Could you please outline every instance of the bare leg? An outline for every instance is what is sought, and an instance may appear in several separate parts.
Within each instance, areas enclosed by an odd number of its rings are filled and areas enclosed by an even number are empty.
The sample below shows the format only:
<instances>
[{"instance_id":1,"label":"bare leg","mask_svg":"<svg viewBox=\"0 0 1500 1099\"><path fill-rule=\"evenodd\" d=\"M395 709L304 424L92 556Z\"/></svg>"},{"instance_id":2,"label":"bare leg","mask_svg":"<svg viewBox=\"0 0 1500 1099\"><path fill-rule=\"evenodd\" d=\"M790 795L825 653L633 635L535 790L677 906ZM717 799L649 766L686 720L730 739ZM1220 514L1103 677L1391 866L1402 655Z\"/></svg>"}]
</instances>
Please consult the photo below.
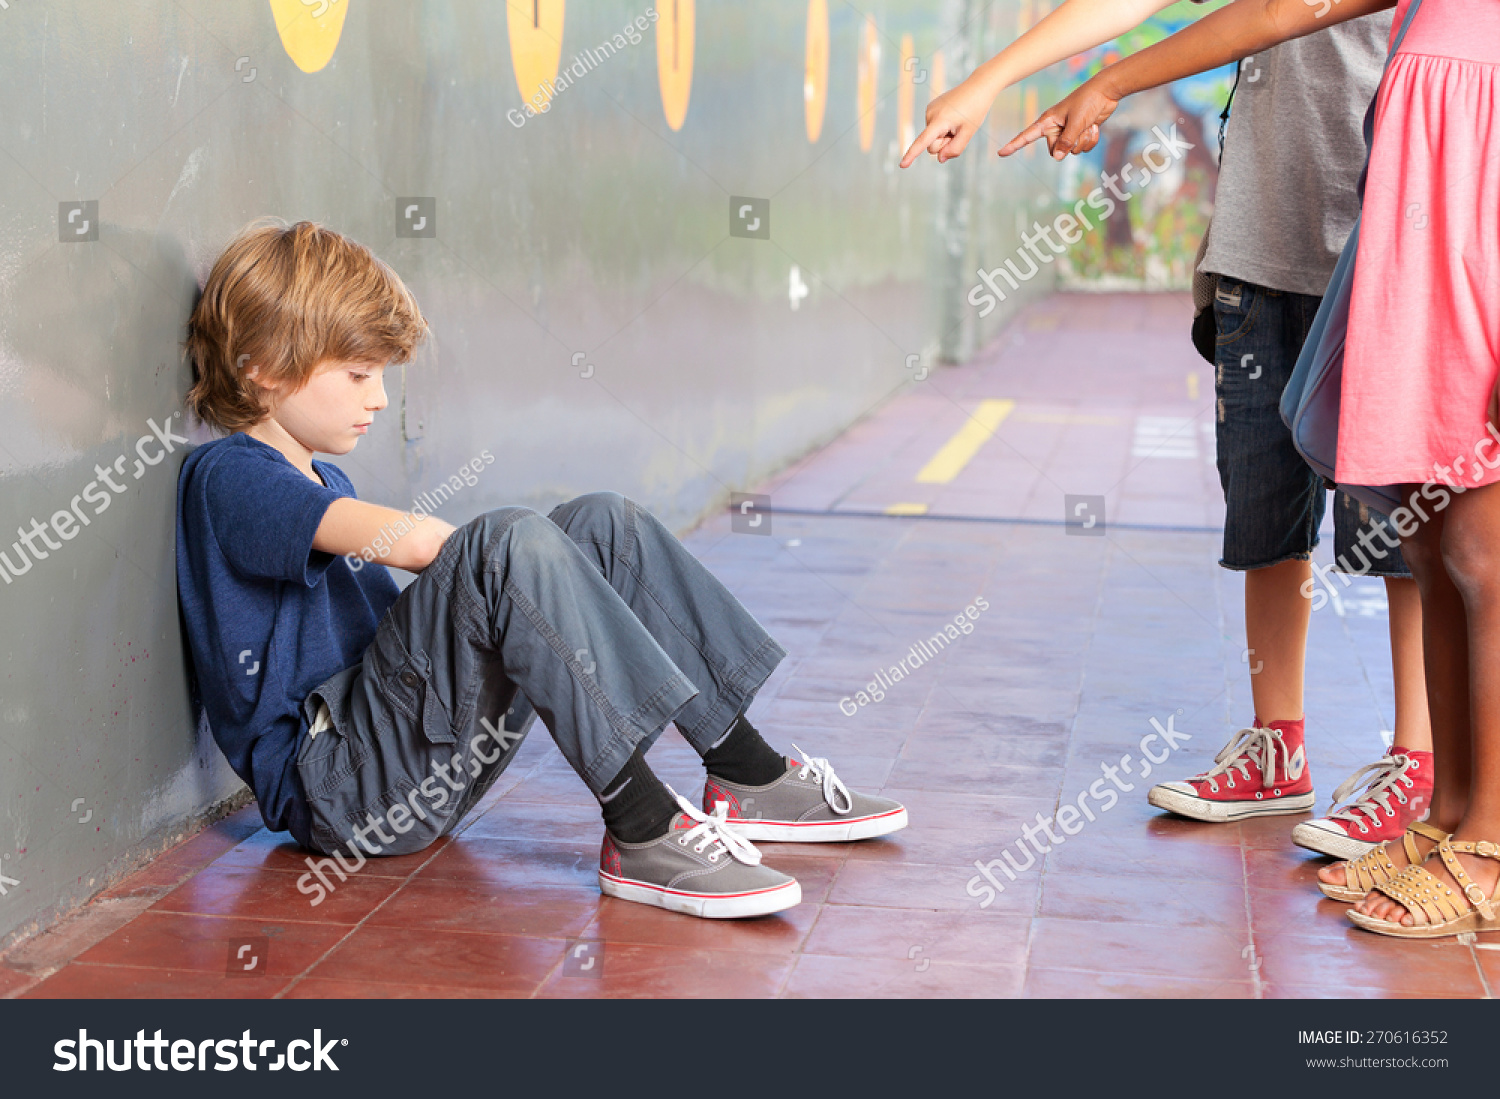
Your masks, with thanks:
<instances>
[{"instance_id":1,"label":"bare leg","mask_svg":"<svg viewBox=\"0 0 1500 1099\"><path fill-rule=\"evenodd\" d=\"M1408 539L1403 539L1403 551L1421 590L1426 677L1435 757L1435 785L1429 821L1460 839L1485 839L1500 826L1500 804L1486 784L1500 781L1500 682L1492 663L1481 658L1500 637L1500 546L1492 540L1500 536L1500 489L1490 486L1455 496L1446 511L1434 514ZM1362 912L1384 919L1414 922L1402 907L1381 893L1371 893L1356 907ZM1458 856L1466 869L1487 892L1500 874L1500 865L1491 860ZM1456 887L1441 864L1429 863L1426 868L1447 884ZM1424 510L1431 512L1433 502L1424 501Z\"/></svg>"},{"instance_id":2,"label":"bare leg","mask_svg":"<svg viewBox=\"0 0 1500 1099\"><path fill-rule=\"evenodd\" d=\"M1427 696L1423 655L1421 595L1415 579L1387 578L1385 582L1389 606L1389 626L1395 693L1394 744L1417 751L1432 751L1433 739Z\"/></svg>"},{"instance_id":3,"label":"bare leg","mask_svg":"<svg viewBox=\"0 0 1500 1099\"><path fill-rule=\"evenodd\" d=\"M1424 663L1423 654L1431 620L1424 612L1429 604L1439 623L1447 616L1464 614L1461 599L1441 564L1442 514L1436 515L1402 543L1401 551L1412 571L1412 580L1387 580L1384 587L1391 606L1391 668L1396 686L1396 743L1402 747L1434 752L1437 778L1427 819L1434 826L1450 832L1462 814L1468 793L1465 776L1451 768L1444 770L1443 759L1460 749L1453 731L1465 727L1469 716L1465 704L1456 712L1451 709L1454 687L1450 673L1455 664L1452 654L1439 660L1437 669ZM1344 885L1347 880L1343 862L1333 863L1318 870L1318 877L1332 885ZM1386 856L1398 867L1407 865L1406 849L1398 838L1384 845ZM1440 627L1431 652L1448 652L1454 634ZM1421 836L1413 836L1419 853L1425 856L1436 844ZM1428 693L1435 689L1443 699L1434 707ZM1442 726L1448 737L1434 737L1433 726ZM1446 776L1449 781L1445 796L1437 791ZM1430 678L1435 672L1440 680L1434 689Z\"/></svg>"},{"instance_id":4,"label":"bare leg","mask_svg":"<svg viewBox=\"0 0 1500 1099\"><path fill-rule=\"evenodd\" d=\"M1470 703L1468 685L1469 638L1463 597L1443 563L1445 527L1452 517L1452 511L1432 513L1432 501L1424 501L1423 510L1432 515L1429 521L1420 523L1412 538L1403 539L1403 555L1411 568L1421 596L1422 643L1429 714L1429 728L1435 759L1435 780L1429 822L1450 831L1463 816L1468 804L1471 771L1470 726Z\"/></svg>"},{"instance_id":5,"label":"bare leg","mask_svg":"<svg viewBox=\"0 0 1500 1099\"><path fill-rule=\"evenodd\" d=\"M1245 576L1246 632L1252 670L1251 691L1258 721L1263 727L1274 721L1294 721L1303 718L1304 665L1311 604L1302 594L1303 583L1312 577L1311 562L1293 559L1265 568L1248 571Z\"/></svg>"}]
</instances>

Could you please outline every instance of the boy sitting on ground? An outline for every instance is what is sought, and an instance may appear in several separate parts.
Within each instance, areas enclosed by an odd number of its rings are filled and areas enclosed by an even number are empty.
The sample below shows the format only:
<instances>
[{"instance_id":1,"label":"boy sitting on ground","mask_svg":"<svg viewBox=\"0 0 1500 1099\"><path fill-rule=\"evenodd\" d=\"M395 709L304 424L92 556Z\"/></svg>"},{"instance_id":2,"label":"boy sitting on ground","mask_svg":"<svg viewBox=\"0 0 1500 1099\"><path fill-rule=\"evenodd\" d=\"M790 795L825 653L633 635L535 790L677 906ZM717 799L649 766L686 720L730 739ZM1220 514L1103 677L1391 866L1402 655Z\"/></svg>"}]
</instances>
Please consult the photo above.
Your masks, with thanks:
<instances>
[{"instance_id":1,"label":"boy sitting on ground","mask_svg":"<svg viewBox=\"0 0 1500 1099\"><path fill-rule=\"evenodd\" d=\"M187 347L196 378L186 402L199 418L228 434L190 452L178 480L178 588L199 690L215 738L236 773L254 790L266 825L325 855L390 856L418 851L452 830L515 756L534 707L569 763L601 804L605 829L598 881L605 894L706 917L755 917L799 902L799 883L763 864L752 840L844 841L882 835L906 826L907 811L894 801L848 791L826 759L776 753L743 715L755 694L786 653L745 609L647 510L614 492L596 492L563 503L546 517L522 506L490 510L461 527L360 501L344 472L314 454L349 454L387 403L382 374L388 363L408 363L428 326L401 279L364 247L316 223L269 220L247 226L218 259L189 321ZM703 812L665 786L646 764L645 753L670 720L703 758L708 773ZM419 574L403 591L375 560L374 545L384 563Z\"/></svg>"}]
</instances>

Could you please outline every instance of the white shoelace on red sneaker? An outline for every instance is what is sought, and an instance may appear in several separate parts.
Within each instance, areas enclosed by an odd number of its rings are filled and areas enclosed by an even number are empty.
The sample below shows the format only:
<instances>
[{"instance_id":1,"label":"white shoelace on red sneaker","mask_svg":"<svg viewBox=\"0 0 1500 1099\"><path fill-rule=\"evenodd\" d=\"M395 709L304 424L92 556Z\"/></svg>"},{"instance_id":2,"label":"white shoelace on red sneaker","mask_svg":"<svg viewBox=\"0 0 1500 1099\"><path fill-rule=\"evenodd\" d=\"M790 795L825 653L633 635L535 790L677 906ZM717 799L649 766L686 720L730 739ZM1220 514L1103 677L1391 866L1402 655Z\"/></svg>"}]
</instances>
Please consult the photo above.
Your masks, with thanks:
<instances>
[{"instance_id":1,"label":"white shoelace on red sneaker","mask_svg":"<svg viewBox=\"0 0 1500 1099\"><path fill-rule=\"evenodd\" d=\"M1419 768L1418 760L1406 755L1387 756L1359 770L1335 790L1333 800L1335 806L1343 806L1330 812L1328 819L1348 822L1366 834L1370 831L1365 821L1359 818L1363 813L1370 823L1379 825L1382 811L1389 818L1396 818L1397 810L1389 804L1392 796L1403 806L1410 801L1403 790L1414 788L1415 782L1407 776L1408 771ZM1364 789L1349 804L1344 805L1359 787L1364 780Z\"/></svg>"},{"instance_id":2,"label":"white shoelace on red sneaker","mask_svg":"<svg viewBox=\"0 0 1500 1099\"><path fill-rule=\"evenodd\" d=\"M670 791L683 812L698 824L678 838L678 842L685 846L694 840L699 840L692 849L700 853L709 848L709 862L716 862L720 854L726 852L738 861L750 865L758 865L762 859L762 853L748 841L726 828L728 804L723 801L718 802L713 815L703 813L674 791Z\"/></svg>"},{"instance_id":3,"label":"white shoelace on red sneaker","mask_svg":"<svg viewBox=\"0 0 1500 1099\"><path fill-rule=\"evenodd\" d=\"M1229 744L1215 756L1215 766L1192 781L1208 781L1212 793L1219 793L1218 777L1226 776L1228 787L1236 787L1233 771L1238 770L1246 782L1250 781L1249 765L1254 762L1260 769L1263 785L1270 786L1275 783L1276 763L1282 764L1282 770L1292 782L1302 774L1300 766L1296 775L1291 775L1293 756L1278 731L1268 727L1247 727L1239 730Z\"/></svg>"},{"instance_id":4,"label":"white shoelace on red sneaker","mask_svg":"<svg viewBox=\"0 0 1500 1099\"><path fill-rule=\"evenodd\" d=\"M791 747L800 759L802 768L799 778L821 781L824 800L836 814L845 815L852 811L852 797L847 788L836 775L827 758L808 756L794 742ZM842 798L843 806L839 805L838 798Z\"/></svg>"}]
</instances>

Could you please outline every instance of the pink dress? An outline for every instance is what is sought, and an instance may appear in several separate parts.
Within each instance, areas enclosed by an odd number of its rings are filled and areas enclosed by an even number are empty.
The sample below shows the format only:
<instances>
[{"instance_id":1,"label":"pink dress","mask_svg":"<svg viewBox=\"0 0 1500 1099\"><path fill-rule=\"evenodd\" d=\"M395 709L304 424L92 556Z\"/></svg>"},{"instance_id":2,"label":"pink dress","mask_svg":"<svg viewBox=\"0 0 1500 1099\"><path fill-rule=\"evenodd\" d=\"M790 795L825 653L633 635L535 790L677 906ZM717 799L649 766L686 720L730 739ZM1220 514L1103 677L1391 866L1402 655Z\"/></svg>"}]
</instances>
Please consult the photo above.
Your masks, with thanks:
<instances>
[{"instance_id":1,"label":"pink dress","mask_svg":"<svg viewBox=\"0 0 1500 1099\"><path fill-rule=\"evenodd\" d=\"M1336 479L1342 483L1373 486L1437 481L1461 488L1500 482L1500 445L1486 429L1488 407L1500 373L1500 0L1424 0L1379 90L1374 140L1361 217L1342 384ZM1410 0L1402 0L1394 17L1399 28Z\"/></svg>"}]
</instances>

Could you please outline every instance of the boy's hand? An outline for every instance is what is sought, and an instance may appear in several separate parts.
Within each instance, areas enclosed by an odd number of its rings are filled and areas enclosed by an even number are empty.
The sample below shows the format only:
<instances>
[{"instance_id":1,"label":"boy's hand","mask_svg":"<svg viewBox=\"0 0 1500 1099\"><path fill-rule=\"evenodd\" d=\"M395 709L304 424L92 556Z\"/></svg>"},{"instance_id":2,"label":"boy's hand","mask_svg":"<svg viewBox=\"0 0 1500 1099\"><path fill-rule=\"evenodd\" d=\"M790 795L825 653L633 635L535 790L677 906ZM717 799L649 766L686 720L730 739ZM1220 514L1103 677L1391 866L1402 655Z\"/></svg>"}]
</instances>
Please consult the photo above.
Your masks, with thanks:
<instances>
[{"instance_id":1,"label":"boy's hand","mask_svg":"<svg viewBox=\"0 0 1500 1099\"><path fill-rule=\"evenodd\" d=\"M926 109L926 127L917 137L900 162L902 168L909 167L924 148L941 162L958 157L982 125L994 97L986 90L966 81L934 98Z\"/></svg>"},{"instance_id":2,"label":"boy's hand","mask_svg":"<svg viewBox=\"0 0 1500 1099\"><path fill-rule=\"evenodd\" d=\"M1120 97L1112 92L1101 73L1083 84L1058 104L1044 112L1038 119L999 150L999 156L1008 156L1040 138L1046 138L1051 156L1060 160L1070 153L1084 153L1094 148L1100 137L1100 126L1117 108Z\"/></svg>"}]
</instances>

